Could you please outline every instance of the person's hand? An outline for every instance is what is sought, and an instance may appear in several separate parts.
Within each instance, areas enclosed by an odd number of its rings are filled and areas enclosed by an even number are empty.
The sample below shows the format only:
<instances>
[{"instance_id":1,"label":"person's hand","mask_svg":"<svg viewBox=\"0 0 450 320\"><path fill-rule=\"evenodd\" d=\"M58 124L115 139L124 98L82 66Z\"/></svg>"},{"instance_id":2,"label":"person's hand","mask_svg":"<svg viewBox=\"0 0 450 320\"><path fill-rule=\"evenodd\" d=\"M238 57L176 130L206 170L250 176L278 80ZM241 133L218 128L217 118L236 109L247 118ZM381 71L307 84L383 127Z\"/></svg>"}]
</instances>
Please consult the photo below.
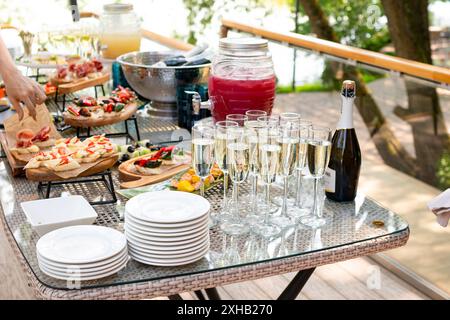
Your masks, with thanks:
<instances>
[{"instance_id":1,"label":"person's hand","mask_svg":"<svg viewBox=\"0 0 450 320\"><path fill-rule=\"evenodd\" d=\"M36 115L35 106L44 103L46 99L46 95L44 91L38 83L31 79L22 75L20 71L16 69L12 71L4 74L3 79L8 98L17 112L21 121L24 114L21 103L26 106L31 116L36 120Z\"/></svg>"}]
</instances>

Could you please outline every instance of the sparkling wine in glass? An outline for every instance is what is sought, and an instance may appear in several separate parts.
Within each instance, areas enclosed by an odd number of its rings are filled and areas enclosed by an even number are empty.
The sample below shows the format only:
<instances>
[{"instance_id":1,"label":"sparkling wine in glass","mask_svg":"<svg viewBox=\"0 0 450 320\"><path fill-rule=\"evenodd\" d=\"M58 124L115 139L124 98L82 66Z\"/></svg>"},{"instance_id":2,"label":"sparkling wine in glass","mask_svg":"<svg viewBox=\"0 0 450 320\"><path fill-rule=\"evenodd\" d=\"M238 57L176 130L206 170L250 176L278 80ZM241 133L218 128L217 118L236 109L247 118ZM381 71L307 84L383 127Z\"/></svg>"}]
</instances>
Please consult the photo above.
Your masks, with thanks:
<instances>
[{"instance_id":1,"label":"sparkling wine in glass","mask_svg":"<svg viewBox=\"0 0 450 320\"><path fill-rule=\"evenodd\" d=\"M258 224L254 226L254 232L266 238L270 238L280 233L281 229L276 225L270 222L271 205L270 196L270 186L275 181L277 173L279 169L279 164L281 148L279 144L279 132L277 128L266 127L261 130L259 137L258 153L259 167L259 176L264 184L265 190L265 210L264 219Z\"/></svg>"},{"instance_id":2,"label":"sparkling wine in glass","mask_svg":"<svg viewBox=\"0 0 450 320\"><path fill-rule=\"evenodd\" d=\"M220 214L217 218L221 221L224 221L230 218L229 206L228 201L228 183L229 179L227 161L227 150L228 138L227 131L229 128L238 127L238 123L233 121L218 121L215 126L215 139L214 147L215 159L217 164L222 171L224 175L223 190L223 195L222 208Z\"/></svg>"},{"instance_id":3,"label":"sparkling wine in glass","mask_svg":"<svg viewBox=\"0 0 450 320\"><path fill-rule=\"evenodd\" d=\"M329 128L313 126L310 130L310 136L307 147L307 154L308 168L314 180L314 200L311 215L305 216L300 219L301 223L312 228L318 228L324 225L326 221L322 216L321 210L318 210L318 182L323 176L330 160L331 146L331 131Z\"/></svg>"},{"instance_id":4,"label":"sparkling wine in glass","mask_svg":"<svg viewBox=\"0 0 450 320\"><path fill-rule=\"evenodd\" d=\"M210 171L214 162L214 129L208 126L203 126L199 125L192 128L192 166L197 175L201 178L202 184L200 189L200 193L204 198L204 181L206 177L210 174Z\"/></svg>"},{"instance_id":5,"label":"sparkling wine in glass","mask_svg":"<svg viewBox=\"0 0 450 320\"><path fill-rule=\"evenodd\" d=\"M288 208L288 215L296 219L309 214L309 210L303 207L304 194L304 190L302 189L303 181L303 173L305 169L307 162L307 156L308 142L311 126L312 128L312 122L308 120L302 119L299 122L299 147L297 167L295 172L296 176L295 201L294 205Z\"/></svg>"},{"instance_id":6,"label":"sparkling wine in glass","mask_svg":"<svg viewBox=\"0 0 450 320\"><path fill-rule=\"evenodd\" d=\"M249 147L245 138L245 128L237 127L235 128L229 128L227 131L227 147L226 152L228 173L233 184L233 199L232 203L233 207L232 213L232 218L222 223L221 227L224 232L232 236L240 235L248 232L250 230L241 215L241 211L239 204L239 185L246 181L249 170Z\"/></svg>"},{"instance_id":7,"label":"sparkling wine in glass","mask_svg":"<svg viewBox=\"0 0 450 320\"><path fill-rule=\"evenodd\" d=\"M299 127L297 123L291 122L285 122L279 129L280 133L278 142L281 148L279 156L280 156L279 163L279 174L283 179L283 193L281 211L280 215L273 217L271 221L283 229L295 225L295 221L291 217L287 215L288 207L288 180L291 175L293 175L297 167L299 152Z\"/></svg>"},{"instance_id":8,"label":"sparkling wine in glass","mask_svg":"<svg viewBox=\"0 0 450 320\"><path fill-rule=\"evenodd\" d=\"M251 181L251 193L248 199L250 213L247 217L249 221L252 220L252 221L259 220L258 209L258 201L257 196L258 192L257 187L258 183L259 165L259 136L262 130L266 127L264 123L259 122L256 120L250 120L246 122L245 126L247 130L246 134L247 142L249 146L249 173Z\"/></svg>"},{"instance_id":9,"label":"sparkling wine in glass","mask_svg":"<svg viewBox=\"0 0 450 320\"><path fill-rule=\"evenodd\" d=\"M299 125L297 124L299 124L301 120L301 116L299 113L291 112L284 112L279 115L279 125L281 126L285 126L289 124ZM277 204L276 205L281 207L283 205L284 197L283 195L280 195L273 198L273 203ZM289 197L289 194L287 200L288 207L292 207L295 203L295 196Z\"/></svg>"}]
</instances>

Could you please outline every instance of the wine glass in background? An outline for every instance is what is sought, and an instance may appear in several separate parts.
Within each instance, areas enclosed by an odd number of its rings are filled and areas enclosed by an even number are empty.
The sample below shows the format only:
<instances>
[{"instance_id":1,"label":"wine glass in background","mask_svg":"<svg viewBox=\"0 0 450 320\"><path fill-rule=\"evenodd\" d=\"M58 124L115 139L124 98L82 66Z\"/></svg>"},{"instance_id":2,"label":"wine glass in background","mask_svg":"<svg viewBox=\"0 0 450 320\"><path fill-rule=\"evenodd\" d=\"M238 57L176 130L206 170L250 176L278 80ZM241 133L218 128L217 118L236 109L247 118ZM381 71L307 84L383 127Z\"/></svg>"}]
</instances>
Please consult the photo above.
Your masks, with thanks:
<instances>
[{"instance_id":1,"label":"wine glass in background","mask_svg":"<svg viewBox=\"0 0 450 320\"><path fill-rule=\"evenodd\" d=\"M239 126L237 122L225 120L217 122L215 126L214 147L215 160L220 169L222 170L224 182L223 183L223 195L222 208L219 215L217 217L220 221L224 221L230 218L228 199L227 195L228 191L228 182L229 180L227 162L227 143L228 139L227 130L230 128Z\"/></svg>"},{"instance_id":2,"label":"wine glass in background","mask_svg":"<svg viewBox=\"0 0 450 320\"><path fill-rule=\"evenodd\" d=\"M331 149L331 129L326 127L312 126L309 131L310 131L307 148L307 158L309 171L314 180L314 200L311 215L300 218L301 223L312 228L318 228L324 225L326 221L322 216L322 210L318 210L318 186L319 180L323 177L329 162Z\"/></svg>"},{"instance_id":3,"label":"wine glass in background","mask_svg":"<svg viewBox=\"0 0 450 320\"><path fill-rule=\"evenodd\" d=\"M259 141L258 147L259 169L259 176L263 183L265 188L265 192L264 219L258 224L254 226L254 232L265 238L270 238L280 233L281 229L276 225L270 222L271 205L270 194L270 186L275 181L279 166L281 147L279 144L279 139L280 137L278 128L274 127L274 128L266 126L265 128L261 129L258 137Z\"/></svg>"},{"instance_id":4,"label":"wine glass in background","mask_svg":"<svg viewBox=\"0 0 450 320\"><path fill-rule=\"evenodd\" d=\"M49 31L48 27L44 25L38 33L37 32L37 37L38 51L44 52L48 52L49 36Z\"/></svg>"},{"instance_id":5,"label":"wine glass in background","mask_svg":"<svg viewBox=\"0 0 450 320\"><path fill-rule=\"evenodd\" d=\"M294 205L288 208L288 215L296 219L309 214L309 210L303 207L304 194L302 188L303 176L303 172L306 166L307 161L307 147L311 126L312 128L312 122L308 120L302 119L299 122L299 146L298 159L296 171L296 180L295 197L295 201Z\"/></svg>"},{"instance_id":6,"label":"wine glass in background","mask_svg":"<svg viewBox=\"0 0 450 320\"><path fill-rule=\"evenodd\" d=\"M288 180L290 176L292 176L296 169L298 161L299 145L299 126L297 122L283 122L280 126L279 131L280 131L278 143L281 147L279 163L279 174L283 179L283 195L280 215L272 217L271 221L282 229L295 225L296 222L287 214L288 208Z\"/></svg>"},{"instance_id":7,"label":"wine glass in background","mask_svg":"<svg viewBox=\"0 0 450 320\"><path fill-rule=\"evenodd\" d=\"M248 116L241 114L230 114L226 116L226 120L231 121L237 122L240 127L243 127L246 121L248 121Z\"/></svg>"},{"instance_id":8,"label":"wine glass in background","mask_svg":"<svg viewBox=\"0 0 450 320\"><path fill-rule=\"evenodd\" d=\"M201 183L200 194L203 198L205 193L204 187L205 183L204 182L205 178L209 176L212 167L214 163L214 129L208 126L198 125L192 127L192 166L197 175L201 178Z\"/></svg>"},{"instance_id":9,"label":"wine glass in background","mask_svg":"<svg viewBox=\"0 0 450 320\"><path fill-rule=\"evenodd\" d=\"M249 170L249 146L247 143L245 135L245 128L239 127L231 127L227 129L227 142L226 155L227 169L231 180L233 184L233 193L232 206L231 210L232 214L231 218L222 223L221 227L223 231L232 236L243 234L249 231L248 227L241 215L243 211L240 207L239 202L239 185L246 181Z\"/></svg>"},{"instance_id":10,"label":"wine glass in background","mask_svg":"<svg viewBox=\"0 0 450 320\"><path fill-rule=\"evenodd\" d=\"M248 118L249 121L257 120L258 118L262 116L266 116L267 114L267 112L262 110L247 110L245 113L245 114Z\"/></svg>"}]
</instances>

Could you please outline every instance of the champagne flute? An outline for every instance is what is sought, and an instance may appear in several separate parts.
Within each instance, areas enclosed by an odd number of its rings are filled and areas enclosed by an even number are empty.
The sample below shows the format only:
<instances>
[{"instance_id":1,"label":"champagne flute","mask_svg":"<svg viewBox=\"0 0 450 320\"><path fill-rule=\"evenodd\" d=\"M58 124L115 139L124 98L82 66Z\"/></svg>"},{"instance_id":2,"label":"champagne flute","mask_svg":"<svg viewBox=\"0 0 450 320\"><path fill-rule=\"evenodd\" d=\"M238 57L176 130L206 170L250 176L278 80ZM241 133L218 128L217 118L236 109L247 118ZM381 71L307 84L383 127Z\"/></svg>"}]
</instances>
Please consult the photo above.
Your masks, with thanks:
<instances>
[{"instance_id":1,"label":"champagne flute","mask_svg":"<svg viewBox=\"0 0 450 320\"><path fill-rule=\"evenodd\" d=\"M248 118L249 121L257 120L258 118L262 116L266 116L267 114L267 112L262 110L247 110L245 113L245 114Z\"/></svg>"},{"instance_id":2,"label":"champagne flute","mask_svg":"<svg viewBox=\"0 0 450 320\"><path fill-rule=\"evenodd\" d=\"M301 120L301 117L299 113L289 112L284 112L279 115L279 122L281 126L287 125L287 124L291 123L295 124L299 124ZM281 195L273 198L273 203L277 204L276 205L281 207L285 198L285 197ZM287 199L287 203L289 207L293 206L295 203L295 197L288 197Z\"/></svg>"},{"instance_id":3,"label":"champagne flute","mask_svg":"<svg viewBox=\"0 0 450 320\"><path fill-rule=\"evenodd\" d=\"M192 128L192 166L197 175L201 178L201 183L200 194L203 198L205 193L204 186L205 185L204 181L210 174L211 169L214 162L214 129L208 126L197 125Z\"/></svg>"},{"instance_id":4,"label":"champagne flute","mask_svg":"<svg viewBox=\"0 0 450 320\"><path fill-rule=\"evenodd\" d=\"M227 154L226 156L228 138L227 131L230 128L234 127L238 127L238 123L233 121L220 121L216 123L215 128L214 146L215 160L217 164L222 171L224 180L223 185L223 195L222 208L219 216L218 217L219 220L224 221L230 217L229 213L228 196L227 198L228 188L228 182L229 180L227 162Z\"/></svg>"},{"instance_id":5,"label":"champagne flute","mask_svg":"<svg viewBox=\"0 0 450 320\"><path fill-rule=\"evenodd\" d=\"M296 178L295 201L294 206L288 207L288 215L296 219L302 216L308 215L309 213L308 209L303 208L302 198L303 194L302 186L303 176L303 172L306 166L307 154L307 147L311 126L312 128L312 122L308 120L301 119L299 122L299 136L300 140L299 145L299 154L296 171Z\"/></svg>"},{"instance_id":6,"label":"champagne flute","mask_svg":"<svg viewBox=\"0 0 450 320\"><path fill-rule=\"evenodd\" d=\"M248 121L248 116L241 114L230 114L226 116L226 120L231 121L237 122L240 127L243 127L246 121Z\"/></svg>"},{"instance_id":7,"label":"champagne flute","mask_svg":"<svg viewBox=\"0 0 450 320\"><path fill-rule=\"evenodd\" d=\"M281 148L279 156L280 157L279 162L280 166L279 169L279 174L283 179L283 196L280 216L272 217L271 221L283 229L285 229L291 226L295 225L295 220L291 219L287 214L288 208L288 179L294 172L297 166L299 150L299 127L297 123L291 122L285 122L279 129L280 133L278 142Z\"/></svg>"},{"instance_id":8,"label":"champagne flute","mask_svg":"<svg viewBox=\"0 0 450 320\"><path fill-rule=\"evenodd\" d=\"M300 219L301 223L312 228L318 228L324 225L326 221L322 216L322 211L318 209L318 181L323 177L329 162L331 149L331 132L330 128L314 126L309 130L310 134L307 147L307 154L308 166L310 173L314 179L314 200L311 215L305 216Z\"/></svg>"},{"instance_id":9,"label":"champagne flute","mask_svg":"<svg viewBox=\"0 0 450 320\"><path fill-rule=\"evenodd\" d=\"M251 178L251 193L248 201L250 209L250 215L247 216L247 221L251 224L257 223L259 220L258 210L257 187L258 183L259 161L259 137L261 129L265 128L265 124L257 121L258 120L248 120L245 125L247 132L246 136L250 151L249 160L250 171L249 174Z\"/></svg>"},{"instance_id":10,"label":"champagne flute","mask_svg":"<svg viewBox=\"0 0 450 320\"><path fill-rule=\"evenodd\" d=\"M248 232L249 228L248 227L241 218L241 212L239 204L239 185L246 181L249 170L249 147L246 140L245 133L245 128L239 127L230 127L227 131L227 147L226 151L227 163L227 167L231 180L233 183L233 208L232 212L233 212L232 218L222 223L221 227L224 232L232 236L240 235Z\"/></svg>"},{"instance_id":11,"label":"champagne flute","mask_svg":"<svg viewBox=\"0 0 450 320\"><path fill-rule=\"evenodd\" d=\"M281 229L276 225L270 222L271 205L270 196L270 186L275 181L276 175L279 169L279 164L281 148L279 144L279 132L278 128L265 127L260 131L258 148L259 156L258 154L259 166L259 176L265 186L265 211L264 218L262 222L254 226L254 232L266 238L270 238L280 233Z\"/></svg>"}]
</instances>

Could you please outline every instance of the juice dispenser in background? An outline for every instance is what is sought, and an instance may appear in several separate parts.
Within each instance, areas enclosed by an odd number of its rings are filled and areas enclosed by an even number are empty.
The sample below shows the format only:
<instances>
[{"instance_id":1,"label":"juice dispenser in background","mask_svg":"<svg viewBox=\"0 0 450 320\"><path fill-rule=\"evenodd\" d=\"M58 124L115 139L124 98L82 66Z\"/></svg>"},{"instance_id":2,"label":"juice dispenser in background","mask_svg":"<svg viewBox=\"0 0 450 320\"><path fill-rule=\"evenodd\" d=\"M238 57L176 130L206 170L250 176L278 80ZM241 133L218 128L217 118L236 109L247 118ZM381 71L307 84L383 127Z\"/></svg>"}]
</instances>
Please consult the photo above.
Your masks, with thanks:
<instances>
[{"instance_id":1,"label":"juice dispenser in background","mask_svg":"<svg viewBox=\"0 0 450 320\"><path fill-rule=\"evenodd\" d=\"M133 10L133 4L123 4L115 3L104 5L103 10L104 10L100 17L100 40L102 47L102 56L107 59L114 59L123 54L126 53L140 50L140 43L141 39L139 18Z\"/></svg>"},{"instance_id":2,"label":"juice dispenser in background","mask_svg":"<svg viewBox=\"0 0 450 320\"><path fill-rule=\"evenodd\" d=\"M219 52L214 58L211 67L211 71L208 85L209 101L200 103L200 109L210 108L214 122L225 120L227 114L243 114L248 110L252 109L263 110L270 114L272 110L275 98L276 78L270 53L268 49L268 41L263 39L255 38L221 38L219 44ZM198 106L198 100L194 99L193 104Z\"/></svg>"}]
</instances>

